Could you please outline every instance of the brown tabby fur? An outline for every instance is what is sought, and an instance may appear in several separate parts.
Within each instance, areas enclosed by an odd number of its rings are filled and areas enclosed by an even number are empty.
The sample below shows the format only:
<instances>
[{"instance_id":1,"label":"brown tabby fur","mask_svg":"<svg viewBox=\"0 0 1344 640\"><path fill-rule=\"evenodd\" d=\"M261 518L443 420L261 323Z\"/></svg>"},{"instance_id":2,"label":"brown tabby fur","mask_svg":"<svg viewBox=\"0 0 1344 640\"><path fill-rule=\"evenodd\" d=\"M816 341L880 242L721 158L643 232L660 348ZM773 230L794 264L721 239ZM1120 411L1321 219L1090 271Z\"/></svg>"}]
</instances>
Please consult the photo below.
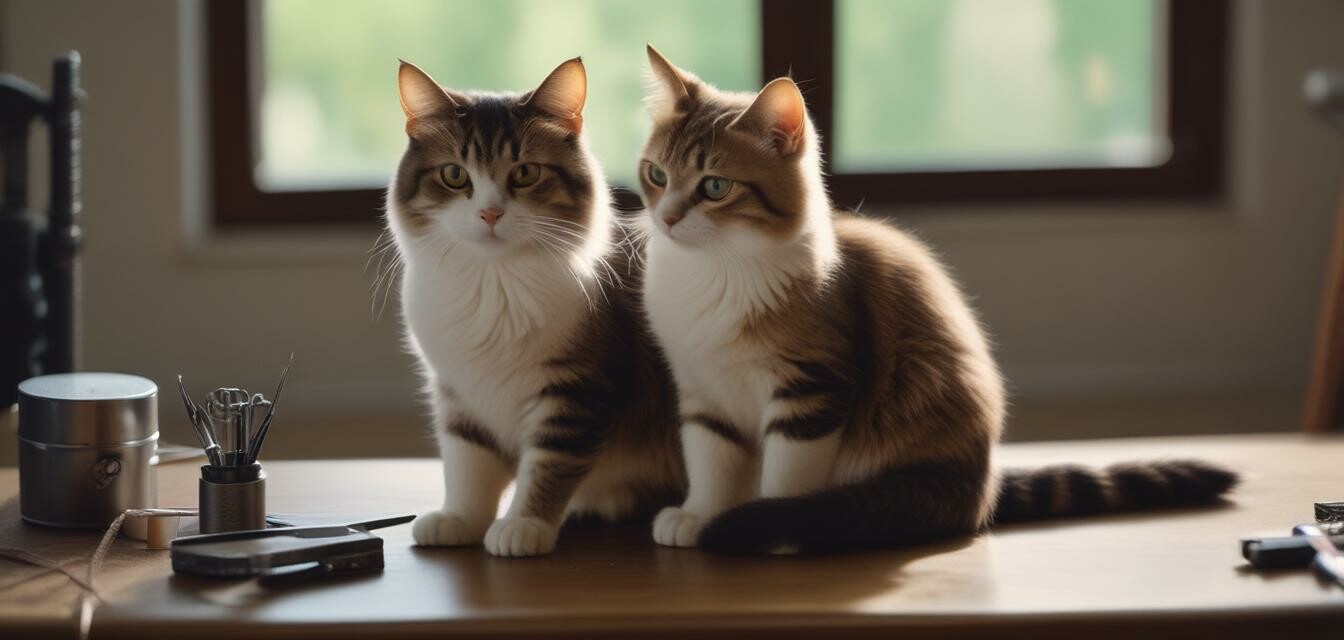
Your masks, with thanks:
<instances>
[{"instance_id":1,"label":"brown tabby fur","mask_svg":"<svg viewBox=\"0 0 1344 640\"><path fill-rule=\"evenodd\" d=\"M841 443L828 488L816 494L758 500L725 512L703 529L700 546L719 551L760 551L790 544L812 549L900 545L980 530L989 525L1000 497L991 458L1006 415L1003 384L979 324L953 281L926 245L889 224L831 210L820 173L816 133L804 115L799 131L781 130L757 115L758 95L721 92L672 65L650 47L655 82L650 101L654 124L640 172L648 206L673 226L697 208L721 231L755 234L779 256L793 256L799 265L768 293L716 311L734 315L736 332L723 342L739 361L759 362L774 382L769 401L777 410L766 426L733 423L732 411L683 396L683 423L719 434L759 459L760 442L773 433L801 442L840 433ZM1055 469L1009 476L1014 519L1210 500L1232 485L1234 475L1197 463L1137 466L1150 472L1140 487L1113 482L1113 473ZM734 180L730 194L715 202L694 186L706 175ZM754 270L767 259L722 259L729 269ZM649 174L651 164L666 170L667 184L656 185ZM717 246L704 250L707 262L728 249ZM1125 497L1147 492L1148 501Z\"/></svg>"},{"instance_id":2,"label":"brown tabby fur","mask_svg":"<svg viewBox=\"0 0 1344 640\"><path fill-rule=\"evenodd\" d=\"M477 447L493 453L519 480L511 517L538 520L557 527L568 513L590 513L612 519L650 511L676 497L685 485L676 442L676 406L665 364L639 313L639 262L628 258L638 250L606 209L611 205L598 166L580 137L581 116L564 117L533 99L545 88L517 94L460 93L442 90L417 68L403 63L402 89L409 142L388 195L388 218L407 266L403 297L409 344L421 359L442 447ZM492 252L470 250L469 240L444 231L444 216L465 216L466 229L484 229L474 211L495 203L515 219L526 214L548 222L549 235L539 233ZM471 186L452 190L439 173L447 165L459 165L471 175ZM534 163L542 169L537 182L519 186L509 176L522 163ZM588 259L597 276L586 284L566 273L572 261ZM488 180L500 190L499 201L484 202L475 191ZM471 486L473 478L465 478L448 493L498 490ZM573 59L551 75L581 73L582 65ZM544 545L523 551L504 549L504 555L548 552ZM484 533L486 523L471 522L473 537Z\"/></svg>"}]
</instances>

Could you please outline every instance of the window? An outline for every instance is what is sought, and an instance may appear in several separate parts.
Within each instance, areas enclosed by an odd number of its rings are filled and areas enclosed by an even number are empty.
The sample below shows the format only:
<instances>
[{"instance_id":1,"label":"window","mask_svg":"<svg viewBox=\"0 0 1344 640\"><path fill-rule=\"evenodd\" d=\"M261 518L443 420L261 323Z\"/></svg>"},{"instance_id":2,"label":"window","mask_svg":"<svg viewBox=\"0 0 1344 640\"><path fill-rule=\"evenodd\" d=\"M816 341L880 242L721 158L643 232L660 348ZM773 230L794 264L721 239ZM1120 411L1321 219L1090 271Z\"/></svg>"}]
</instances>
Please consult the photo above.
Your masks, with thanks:
<instances>
[{"instance_id":1,"label":"window","mask_svg":"<svg viewBox=\"0 0 1344 640\"><path fill-rule=\"evenodd\" d=\"M589 90L585 113L587 138L613 183L633 184L639 150L648 132L647 119L638 108L643 95L642 64L644 43L650 40L675 51L708 80L728 88L753 89L759 80L759 30L757 0L697 0L650 4L621 0L493 0L486 2L401 1L391 6L359 0L271 0L261 3L263 68L259 106L261 142L255 178L263 189L290 190L357 184L372 187L385 185L405 146L404 118L396 100L394 78L398 57L416 63L446 86L461 89L520 90L536 86L559 62L582 53L589 72ZM320 34L315 34L313 15L321 15Z\"/></svg>"},{"instance_id":2,"label":"window","mask_svg":"<svg viewBox=\"0 0 1344 640\"><path fill-rule=\"evenodd\" d=\"M405 142L393 81L396 58L412 60L450 87L517 91L534 85L562 59L582 53L591 78L586 117L589 141L615 185L632 185L637 155L649 125L641 107L644 42L654 42L677 63L724 89L752 90L769 78L789 73L799 80L823 138L833 194L840 205L959 199L1205 195L1218 188L1224 3L1219 0L691 0L649 4L624 0L498 0L471 2L408 0L391 5L350 0L256 0L209 3L215 217L220 224L316 221L375 221L385 186Z\"/></svg>"},{"instance_id":3,"label":"window","mask_svg":"<svg viewBox=\"0 0 1344 640\"><path fill-rule=\"evenodd\" d=\"M1156 84L1159 22L1157 0L1007 0L922 1L842 0L836 3L834 169L838 172L1075 166L1136 167L1160 165L1170 155L1158 108L1164 94Z\"/></svg>"}]
</instances>

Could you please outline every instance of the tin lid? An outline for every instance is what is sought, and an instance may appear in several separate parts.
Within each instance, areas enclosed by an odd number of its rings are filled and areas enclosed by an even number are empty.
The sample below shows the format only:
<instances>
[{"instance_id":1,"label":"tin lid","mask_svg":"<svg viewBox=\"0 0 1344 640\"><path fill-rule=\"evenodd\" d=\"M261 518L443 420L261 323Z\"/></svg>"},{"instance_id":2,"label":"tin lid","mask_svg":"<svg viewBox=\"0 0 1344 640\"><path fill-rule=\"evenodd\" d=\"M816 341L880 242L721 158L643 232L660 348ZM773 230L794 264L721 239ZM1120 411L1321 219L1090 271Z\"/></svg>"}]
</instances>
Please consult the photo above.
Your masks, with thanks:
<instances>
[{"instance_id":1,"label":"tin lid","mask_svg":"<svg viewBox=\"0 0 1344 640\"><path fill-rule=\"evenodd\" d=\"M97 445L132 442L157 434L157 386L153 381L139 376L116 373L81 372L40 376L28 379L19 384L19 436L38 443L74 445Z\"/></svg>"}]
</instances>

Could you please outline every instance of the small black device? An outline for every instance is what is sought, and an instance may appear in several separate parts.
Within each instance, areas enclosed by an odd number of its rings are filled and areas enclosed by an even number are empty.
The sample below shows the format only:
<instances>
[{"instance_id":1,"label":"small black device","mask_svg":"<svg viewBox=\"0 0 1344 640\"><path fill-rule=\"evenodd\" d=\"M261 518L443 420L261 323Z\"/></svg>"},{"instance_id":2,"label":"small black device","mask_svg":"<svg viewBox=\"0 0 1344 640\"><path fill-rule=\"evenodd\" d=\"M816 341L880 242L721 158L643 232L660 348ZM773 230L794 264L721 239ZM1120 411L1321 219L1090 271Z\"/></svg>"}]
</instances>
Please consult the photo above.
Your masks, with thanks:
<instances>
[{"instance_id":1,"label":"small black device","mask_svg":"<svg viewBox=\"0 0 1344 640\"><path fill-rule=\"evenodd\" d=\"M1304 568L1311 565L1317 554L1309 539L1295 531L1293 536L1280 537L1244 538L1241 542L1243 557L1253 566L1258 569ZM1326 523L1319 524L1322 533L1330 538L1335 545L1344 547L1344 522Z\"/></svg>"},{"instance_id":2,"label":"small black device","mask_svg":"<svg viewBox=\"0 0 1344 640\"><path fill-rule=\"evenodd\" d=\"M408 522L414 519L414 515L403 515L344 525L293 527L240 531L184 537L171 541L171 563L175 573L213 578L275 578L332 576L379 570L383 569L383 540L368 531Z\"/></svg>"},{"instance_id":3,"label":"small black device","mask_svg":"<svg viewBox=\"0 0 1344 640\"><path fill-rule=\"evenodd\" d=\"M1327 523L1344 522L1344 502L1335 501L1337 502L1320 502L1314 503L1315 520L1319 523Z\"/></svg>"}]
</instances>

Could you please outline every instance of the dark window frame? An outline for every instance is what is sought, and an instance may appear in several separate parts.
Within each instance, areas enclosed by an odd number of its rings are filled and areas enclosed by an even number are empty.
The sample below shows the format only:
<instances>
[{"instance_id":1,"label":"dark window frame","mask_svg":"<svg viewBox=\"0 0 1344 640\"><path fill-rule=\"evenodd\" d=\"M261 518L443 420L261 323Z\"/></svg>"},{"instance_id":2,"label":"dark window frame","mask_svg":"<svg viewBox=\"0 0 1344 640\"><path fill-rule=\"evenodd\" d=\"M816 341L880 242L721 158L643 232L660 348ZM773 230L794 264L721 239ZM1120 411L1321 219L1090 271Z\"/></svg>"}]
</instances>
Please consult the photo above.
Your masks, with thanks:
<instances>
[{"instance_id":1,"label":"dark window frame","mask_svg":"<svg viewBox=\"0 0 1344 640\"><path fill-rule=\"evenodd\" d=\"M1160 166L1128 168L1074 168L831 174L827 180L833 198L840 206L999 200L1208 198L1218 195L1222 185L1225 52L1227 17L1226 0L1169 0L1167 14L1166 117L1172 156ZM212 158L211 198L216 225L229 226L320 222L365 224L376 221L383 208L383 188L263 192L255 183L254 74L257 70L251 58L250 2L212 2L208 4L208 56ZM834 0L761 0L762 81L787 74L803 81L809 109L823 136L823 157L830 158L834 110ZM635 194L618 189L618 202L626 207L639 204Z\"/></svg>"}]
</instances>

